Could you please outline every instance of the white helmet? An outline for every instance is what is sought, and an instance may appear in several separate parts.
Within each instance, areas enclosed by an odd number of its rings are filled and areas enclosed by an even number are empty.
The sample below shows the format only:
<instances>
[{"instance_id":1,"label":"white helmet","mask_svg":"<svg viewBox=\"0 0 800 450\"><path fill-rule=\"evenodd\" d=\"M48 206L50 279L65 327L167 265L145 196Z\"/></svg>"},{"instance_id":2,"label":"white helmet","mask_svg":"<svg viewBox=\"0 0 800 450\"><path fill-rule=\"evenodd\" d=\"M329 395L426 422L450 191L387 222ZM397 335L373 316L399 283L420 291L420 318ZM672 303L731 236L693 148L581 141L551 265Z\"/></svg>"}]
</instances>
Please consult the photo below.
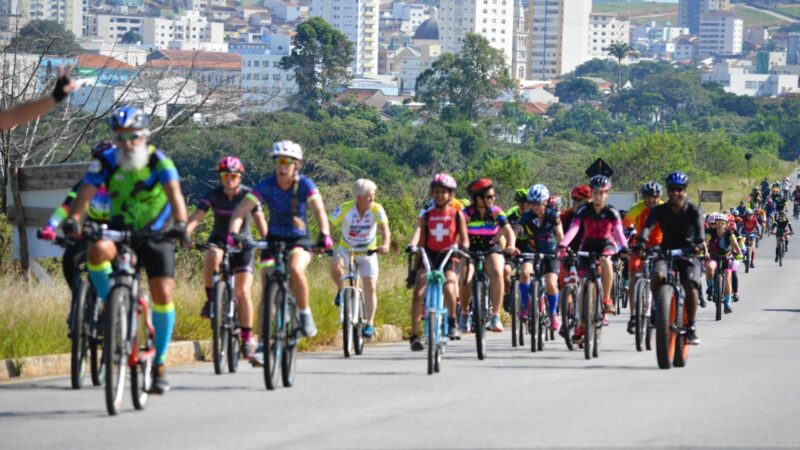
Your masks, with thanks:
<instances>
[{"instance_id":1,"label":"white helmet","mask_svg":"<svg viewBox=\"0 0 800 450\"><path fill-rule=\"evenodd\" d=\"M289 140L285 140L274 143L272 149L272 157L274 158L282 156L286 156L302 162L303 156L302 149L300 145Z\"/></svg>"},{"instance_id":2,"label":"white helmet","mask_svg":"<svg viewBox=\"0 0 800 450\"><path fill-rule=\"evenodd\" d=\"M550 198L550 194L548 189L545 185L541 184L536 184L530 188L527 197L528 201L534 204L543 204Z\"/></svg>"}]
</instances>

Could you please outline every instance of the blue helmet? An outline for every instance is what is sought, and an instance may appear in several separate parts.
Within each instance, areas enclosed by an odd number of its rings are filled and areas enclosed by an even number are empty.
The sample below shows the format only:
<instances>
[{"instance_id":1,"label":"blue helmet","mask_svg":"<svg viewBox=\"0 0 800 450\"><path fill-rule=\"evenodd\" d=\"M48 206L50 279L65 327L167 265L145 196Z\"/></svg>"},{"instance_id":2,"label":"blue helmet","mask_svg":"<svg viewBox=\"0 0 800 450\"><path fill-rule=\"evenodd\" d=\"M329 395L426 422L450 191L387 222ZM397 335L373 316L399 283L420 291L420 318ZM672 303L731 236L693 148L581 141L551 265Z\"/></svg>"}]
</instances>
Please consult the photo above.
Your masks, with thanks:
<instances>
[{"instance_id":1,"label":"blue helmet","mask_svg":"<svg viewBox=\"0 0 800 450\"><path fill-rule=\"evenodd\" d=\"M138 129L146 129L149 124L149 119L143 110L134 106L125 106L116 110L109 119L109 125L112 130L123 128Z\"/></svg>"},{"instance_id":2,"label":"blue helmet","mask_svg":"<svg viewBox=\"0 0 800 450\"><path fill-rule=\"evenodd\" d=\"M676 186L685 187L688 185L689 179L688 175L680 171L674 171L665 177L665 182L667 186Z\"/></svg>"}]
</instances>

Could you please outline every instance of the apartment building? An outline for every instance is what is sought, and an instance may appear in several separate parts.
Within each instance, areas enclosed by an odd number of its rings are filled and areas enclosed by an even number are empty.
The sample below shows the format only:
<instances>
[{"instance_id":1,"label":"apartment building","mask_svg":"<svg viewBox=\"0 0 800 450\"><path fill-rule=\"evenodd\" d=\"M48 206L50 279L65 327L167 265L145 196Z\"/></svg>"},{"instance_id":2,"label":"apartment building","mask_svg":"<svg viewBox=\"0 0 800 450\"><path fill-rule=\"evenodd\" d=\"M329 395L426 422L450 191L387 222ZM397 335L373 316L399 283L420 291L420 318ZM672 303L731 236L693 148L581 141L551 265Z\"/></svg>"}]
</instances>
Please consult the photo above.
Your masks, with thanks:
<instances>
[{"instance_id":1,"label":"apartment building","mask_svg":"<svg viewBox=\"0 0 800 450\"><path fill-rule=\"evenodd\" d=\"M702 14L700 19L698 36L699 40L699 46L698 51L700 56L721 55L736 55L742 53L742 47L744 31L743 26L743 20L732 13L725 11L716 11Z\"/></svg>"},{"instance_id":2,"label":"apartment building","mask_svg":"<svg viewBox=\"0 0 800 450\"><path fill-rule=\"evenodd\" d=\"M313 17L321 17L342 33L354 44L355 52L354 58L350 71L355 75L366 74L377 75L378 71L379 2L378 0L312 0L309 14Z\"/></svg>"},{"instance_id":3,"label":"apartment building","mask_svg":"<svg viewBox=\"0 0 800 450\"><path fill-rule=\"evenodd\" d=\"M460 51L465 36L469 33L478 34L486 38L490 45L503 53L506 63L510 66L513 60L514 24L515 17L514 8L515 4L514 0L441 0L438 15L440 41L444 52L456 53Z\"/></svg>"},{"instance_id":4,"label":"apartment building","mask_svg":"<svg viewBox=\"0 0 800 450\"><path fill-rule=\"evenodd\" d=\"M529 46L529 78L543 80L555 78L572 71L578 66L590 58L590 19L592 4L591 0L529 0L530 33Z\"/></svg>"},{"instance_id":5,"label":"apartment building","mask_svg":"<svg viewBox=\"0 0 800 450\"><path fill-rule=\"evenodd\" d=\"M88 0L0 0L0 15L9 16L18 16L23 24L33 20L47 20L56 22L63 26L65 30L69 31L79 37L84 35L84 17L88 11Z\"/></svg>"},{"instance_id":6,"label":"apartment building","mask_svg":"<svg viewBox=\"0 0 800 450\"><path fill-rule=\"evenodd\" d=\"M590 18L590 33L589 55L590 59L595 58L604 59L611 58L604 49L614 43L619 42L630 44L630 21L613 14L591 13Z\"/></svg>"},{"instance_id":7,"label":"apartment building","mask_svg":"<svg viewBox=\"0 0 800 450\"><path fill-rule=\"evenodd\" d=\"M679 5L678 18L679 26L689 28L690 34L699 34L699 26L701 15L707 13L714 11L728 11L730 8L730 0L680 0Z\"/></svg>"}]
</instances>

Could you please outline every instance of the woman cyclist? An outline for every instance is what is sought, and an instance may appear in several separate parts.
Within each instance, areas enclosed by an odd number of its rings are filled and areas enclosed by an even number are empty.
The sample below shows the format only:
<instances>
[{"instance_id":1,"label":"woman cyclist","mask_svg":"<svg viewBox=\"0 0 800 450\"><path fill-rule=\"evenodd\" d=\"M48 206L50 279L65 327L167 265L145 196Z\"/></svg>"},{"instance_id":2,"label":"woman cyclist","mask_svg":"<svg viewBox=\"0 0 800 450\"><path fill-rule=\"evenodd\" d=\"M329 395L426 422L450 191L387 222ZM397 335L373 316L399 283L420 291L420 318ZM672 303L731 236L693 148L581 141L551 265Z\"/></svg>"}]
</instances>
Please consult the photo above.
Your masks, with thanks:
<instances>
[{"instance_id":1,"label":"woman cyclist","mask_svg":"<svg viewBox=\"0 0 800 450\"><path fill-rule=\"evenodd\" d=\"M733 255L741 253L736 235L730 229L728 215L721 213L716 213L710 215L714 224L707 232L705 239L710 257L706 261L706 272L707 294L710 299L713 292L713 279L717 264L716 260L719 258L724 258L722 262L724 273L724 312L727 314L731 313L732 285Z\"/></svg>"}]
</instances>

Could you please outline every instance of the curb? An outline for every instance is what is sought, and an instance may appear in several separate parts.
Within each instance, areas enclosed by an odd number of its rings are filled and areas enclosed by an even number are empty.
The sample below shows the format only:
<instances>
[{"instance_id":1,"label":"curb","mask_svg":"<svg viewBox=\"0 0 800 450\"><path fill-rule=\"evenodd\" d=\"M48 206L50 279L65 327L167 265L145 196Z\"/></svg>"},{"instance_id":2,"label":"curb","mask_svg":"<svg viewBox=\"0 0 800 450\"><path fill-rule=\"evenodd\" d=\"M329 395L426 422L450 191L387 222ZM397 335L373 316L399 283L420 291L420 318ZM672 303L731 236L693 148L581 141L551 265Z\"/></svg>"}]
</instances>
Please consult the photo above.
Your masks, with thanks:
<instances>
[{"instance_id":1,"label":"curb","mask_svg":"<svg viewBox=\"0 0 800 450\"><path fill-rule=\"evenodd\" d=\"M70 372L70 354L36 356L4 360L0 360L0 382L21 379L29 379L53 376L68 376ZM201 341L180 341L171 343L167 356L167 364L171 366L190 364L200 361L211 361L211 344L209 340ZM378 343L398 342L403 340L401 327L394 325L383 325L375 329L375 336L371 342Z\"/></svg>"}]
</instances>

